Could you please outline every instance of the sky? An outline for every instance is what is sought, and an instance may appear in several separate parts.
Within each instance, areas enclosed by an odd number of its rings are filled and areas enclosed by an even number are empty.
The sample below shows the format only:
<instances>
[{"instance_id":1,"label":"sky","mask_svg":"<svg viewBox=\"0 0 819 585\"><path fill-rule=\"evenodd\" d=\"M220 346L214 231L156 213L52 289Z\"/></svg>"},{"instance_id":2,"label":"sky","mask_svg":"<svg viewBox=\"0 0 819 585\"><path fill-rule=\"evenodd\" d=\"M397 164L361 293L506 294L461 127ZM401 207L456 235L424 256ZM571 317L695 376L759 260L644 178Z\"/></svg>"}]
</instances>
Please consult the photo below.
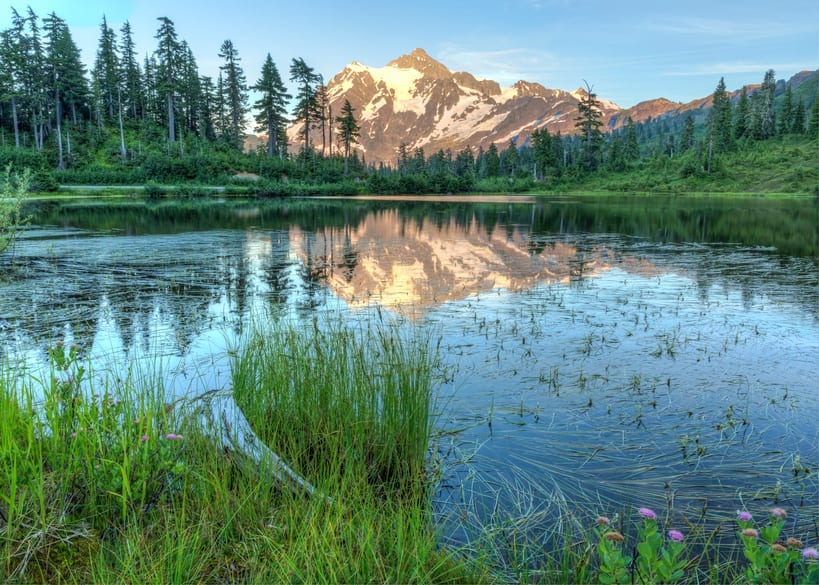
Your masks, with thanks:
<instances>
[{"instance_id":1,"label":"sky","mask_svg":"<svg viewBox=\"0 0 819 585\"><path fill-rule=\"evenodd\" d=\"M159 16L173 20L179 39L188 41L202 75L218 76L220 46L225 39L233 41L249 84L255 83L268 52L286 81L292 59L300 57L327 81L353 61L378 68L420 46L452 71L465 71L508 87L520 79L567 91L589 84L599 96L625 107L659 97L683 103L712 94L721 77L729 90L761 82L767 69L774 69L777 79L787 79L799 71L819 69L819 0L650 0L623 2L588 0L415 0L411 2L336 0L161 0L11 0L10 4L23 14L29 6L41 18L53 12L67 23L88 67L94 62L103 14L116 34L125 20L129 20L140 58L155 50ZM11 8L0 8L0 30L10 27Z\"/></svg>"}]
</instances>

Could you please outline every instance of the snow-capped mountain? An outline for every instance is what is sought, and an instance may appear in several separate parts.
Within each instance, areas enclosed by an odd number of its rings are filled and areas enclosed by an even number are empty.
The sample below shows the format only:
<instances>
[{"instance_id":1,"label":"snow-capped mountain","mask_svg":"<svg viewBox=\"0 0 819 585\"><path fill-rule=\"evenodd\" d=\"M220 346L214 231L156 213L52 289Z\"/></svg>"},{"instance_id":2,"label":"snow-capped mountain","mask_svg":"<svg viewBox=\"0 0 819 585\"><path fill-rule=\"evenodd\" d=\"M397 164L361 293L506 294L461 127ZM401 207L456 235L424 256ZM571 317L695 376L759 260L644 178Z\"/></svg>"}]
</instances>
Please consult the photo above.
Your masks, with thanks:
<instances>
[{"instance_id":1,"label":"snow-capped mountain","mask_svg":"<svg viewBox=\"0 0 819 585\"><path fill-rule=\"evenodd\" d=\"M332 78L327 86L332 119L340 114L345 99L350 101L360 128L359 144L353 146L368 162L395 165L400 144L404 144L409 154L420 146L428 156L442 149L457 152L468 146L485 150L493 143L502 151L513 139L518 146L524 146L535 129L546 128L552 133L572 134L578 112L577 104L585 94L583 87L569 92L521 80L506 89L493 80L481 80L466 72L453 72L419 48L379 68L353 62ZM711 95L685 104L661 98L644 101L626 110L598 95L605 130L611 131L625 125L629 117L636 123L667 116L687 115L695 110L701 114L710 107ZM327 133L323 141L320 130L313 129L310 136L313 147L320 150L324 144L335 153L340 149ZM298 127L294 126L288 130L291 149L297 149L302 145ZM793 77L790 84L814 77L817 72L806 72Z\"/></svg>"},{"instance_id":2,"label":"snow-capped mountain","mask_svg":"<svg viewBox=\"0 0 819 585\"><path fill-rule=\"evenodd\" d=\"M369 163L380 161L394 164L399 146L404 143L410 153L419 146L429 155L441 149L457 152L467 146L488 148L494 142L500 150L506 148L512 138L522 146L535 128L546 127L551 132L572 133L582 88L571 92L555 89L548 89L537 83L520 81L505 89L495 81L478 79L466 72L452 72L421 49L417 49L377 69L354 61L330 80L327 87L333 117L338 116L345 99L350 101L360 128L359 144L355 146ZM614 103L601 99L604 122L623 109ZM289 131L291 146L299 147L298 128L292 127ZM322 143L319 129L310 136L314 146L320 148Z\"/></svg>"}]
</instances>

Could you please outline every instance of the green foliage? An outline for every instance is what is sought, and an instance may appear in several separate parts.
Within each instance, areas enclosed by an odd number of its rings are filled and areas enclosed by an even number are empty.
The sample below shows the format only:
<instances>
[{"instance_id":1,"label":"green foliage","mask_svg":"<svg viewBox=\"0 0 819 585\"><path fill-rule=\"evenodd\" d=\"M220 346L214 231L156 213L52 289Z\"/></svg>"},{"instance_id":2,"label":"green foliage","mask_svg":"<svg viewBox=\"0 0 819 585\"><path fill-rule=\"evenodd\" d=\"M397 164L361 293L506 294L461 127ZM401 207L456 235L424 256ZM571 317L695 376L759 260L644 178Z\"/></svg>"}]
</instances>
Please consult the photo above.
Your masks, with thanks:
<instances>
[{"instance_id":1,"label":"green foliage","mask_svg":"<svg viewBox=\"0 0 819 585\"><path fill-rule=\"evenodd\" d=\"M0 176L0 210L0 254L13 247L18 231L26 221L22 213L22 207L28 191L30 180L30 174L27 170L21 175L11 173L11 165L7 165L3 176Z\"/></svg>"}]
</instances>

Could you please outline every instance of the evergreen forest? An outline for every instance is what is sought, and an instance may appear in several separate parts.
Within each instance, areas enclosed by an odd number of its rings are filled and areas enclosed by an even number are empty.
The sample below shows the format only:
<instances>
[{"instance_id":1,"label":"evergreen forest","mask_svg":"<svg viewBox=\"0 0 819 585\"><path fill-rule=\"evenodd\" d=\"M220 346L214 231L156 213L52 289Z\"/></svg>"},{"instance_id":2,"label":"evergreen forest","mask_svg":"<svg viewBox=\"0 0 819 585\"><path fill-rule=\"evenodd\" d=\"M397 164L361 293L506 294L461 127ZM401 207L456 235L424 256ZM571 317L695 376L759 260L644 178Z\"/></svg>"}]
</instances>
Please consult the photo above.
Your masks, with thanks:
<instances>
[{"instance_id":1,"label":"evergreen forest","mask_svg":"<svg viewBox=\"0 0 819 585\"><path fill-rule=\"evenodd\" d=\"M195 56L170 19L158 17L154 48L141 60L129 22L115 32L102 17L97 50L92 64L85 64L66 22L53 12L42 17L29 8L23 13L11 7L12 26L0 32L0 168L32 169L32 191L55 191L62 185L126 185L143 187L149 195L202 195L217 186L230 192L266 195L561 191L819 193L819 127L818 72L794 87L767 71L761 84L731 94L720 78L706 107L635 123L629 118L615 131L603 125L596 95L590 86L578 105L574 133L565 136L541 127L522 143L493 144L486 148L431 152L401 144L393 164L368 162L354 148L359 133L355 109L346 101L340 115L332 115L323 76L298 56L283 71L268 54L260 72L244 72L238 48L227 39L217 49L221 64L216 78L200 74ZM289 144L287 128L298 127L298 139ZM253 131L264 139L251 147L248 138Z\"/></svg>"}]
</instances>

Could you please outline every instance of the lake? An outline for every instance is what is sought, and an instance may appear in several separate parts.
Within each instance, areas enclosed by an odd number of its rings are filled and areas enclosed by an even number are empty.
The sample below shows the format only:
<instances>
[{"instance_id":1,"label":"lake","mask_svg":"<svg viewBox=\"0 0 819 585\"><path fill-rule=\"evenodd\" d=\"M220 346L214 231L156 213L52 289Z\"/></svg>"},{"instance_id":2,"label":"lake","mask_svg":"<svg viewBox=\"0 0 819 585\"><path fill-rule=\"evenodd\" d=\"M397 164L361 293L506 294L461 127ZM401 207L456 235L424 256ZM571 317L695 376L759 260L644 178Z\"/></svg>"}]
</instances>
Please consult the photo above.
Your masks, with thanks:
<instances>
[{"instance_id":1,"label":"lake","mask_svg":"<svg viewBox=\"0 0 819 585\"><path fill-rule=\"evenodd\" d=\"M170 395L229 385L229 350L250 321L274 314L309 316L331 313L357 320L396 318L406 327L430 327L440 339L441 359L435 442L430 451L441 475L436 507L446 542L463 543L487 525L507 525L537 536L569 512L584 524L599 514L630 514L631 506L650 506L691 522L718 525L743 507L759 513L775 504L788 508L790 532L814 530L819 518L819 381L819 212L816 199L738 199L711 197L436 197L420 198L163 201L78 199L31 202L31 221L12 254L0 256L0 356L33 371L46 366L46 348L58 341L77 344L98 373L123 371L127 364L146 360L160 366Z\"/></svg>"}]
</instances>

